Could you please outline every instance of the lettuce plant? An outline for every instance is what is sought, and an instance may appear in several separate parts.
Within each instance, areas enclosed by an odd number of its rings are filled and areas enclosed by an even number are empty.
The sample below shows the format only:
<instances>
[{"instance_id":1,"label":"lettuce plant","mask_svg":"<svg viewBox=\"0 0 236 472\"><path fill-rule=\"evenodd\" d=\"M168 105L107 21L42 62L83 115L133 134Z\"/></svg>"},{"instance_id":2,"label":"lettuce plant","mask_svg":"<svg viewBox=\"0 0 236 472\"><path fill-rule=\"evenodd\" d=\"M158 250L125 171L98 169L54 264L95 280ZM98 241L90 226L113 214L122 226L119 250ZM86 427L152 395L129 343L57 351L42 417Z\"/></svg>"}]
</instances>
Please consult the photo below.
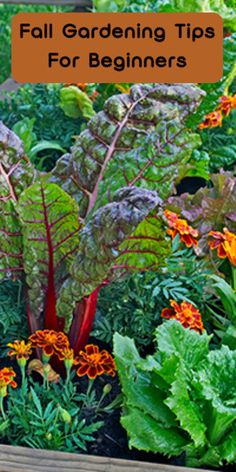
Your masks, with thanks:
<instances>
[{"instance_id":1,"label":"lettuce plant","mask_svg":"<svg viewBox=\"0 0 236 472\"><path fill-rule=\"evenodd\" d=\"M185 452L187 466L218 466L224 463L236 463L236 457L236 390L235 385L236 351L232 351L226 346L214 351L209 351L209 342L211 338L205 332L201 335L194 331L184 328L177 320L170 320L159 327L156 332L156 338L157 350L153 356L149 356L145 359L141 358L132 339L115 334L114 339L114 348L115 358L123 392L123 411L121 422L129 437L129 446L142 450L155 452L170 456L177 456Z\"/></svg>"},{"instance_id":2,"label":"lettuce plant","mask_svg":"<svg viewBox=\"0 0 236 472\"><path fill-rule=\"evenodd\" d=\"M111 280L118 274L131 270L156 268L162 264L170 251L170 245L166 238L161 215L161 200L156 193L161 183L173 182L177 173L177 164L189 159L193 150L199 143L198 136L186 129L185 122L190 114L195 111L204 93L193 85L135 85L128 94L122 94L111 97L105 104L104 109L91 119L86 130L81 133L70 153L61 157L52 171L48 174L37 171L27 158L19 138L1 123L0 130L0 232L1 238L0 261L0 278L20 278L25 284L28 318L31 331L40 328L63 330L69 333L72 346L77 349L85 344L95 315L97 299L100 287ZM146 139L156 138L155 151L150 158L147 148L145 160Z\"/></svg>"}]
</instances>

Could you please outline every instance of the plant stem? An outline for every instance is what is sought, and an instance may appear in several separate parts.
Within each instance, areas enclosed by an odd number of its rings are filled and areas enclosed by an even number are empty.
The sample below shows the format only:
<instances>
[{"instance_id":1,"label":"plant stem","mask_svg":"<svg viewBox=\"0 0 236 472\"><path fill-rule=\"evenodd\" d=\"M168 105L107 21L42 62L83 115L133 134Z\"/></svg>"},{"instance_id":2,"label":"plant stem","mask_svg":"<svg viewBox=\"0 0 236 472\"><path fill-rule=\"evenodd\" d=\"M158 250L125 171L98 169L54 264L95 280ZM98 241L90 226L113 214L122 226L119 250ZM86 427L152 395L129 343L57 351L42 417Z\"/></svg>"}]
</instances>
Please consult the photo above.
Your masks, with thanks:
<instances>
[{"instance_id":1,"label":"plant stem","mask_svg":"<svg viewBox=\"0 0 236 472\"><path fill-rule=\"evenodd\" d=\"M1 396L0 397L0 409L3 419L6 420L6 415L4 409L3 402L3 398L5 397Z\"/></svg>"},{"instance_id":2,"label":"plant stem","mask_svg":"<svg viewBox=\"0 0 236 472\"><path fill-rule=\"evenodd\" d=\"M21 370L22 382L21 386L23 387L25 382L25 365L24 367L22 366L21 365L20 370Z\"/></svg>"},{"instance_id":3,"label":"plant stem","mask_svg":"<svg viewBox=\"0 0 236 472\"><path fill-rule=\"evenodd\" d=\"M235 292L236 290L236 268L235 266L231 264L232 274L232 287Z\"/></svg>"}]
</instances>

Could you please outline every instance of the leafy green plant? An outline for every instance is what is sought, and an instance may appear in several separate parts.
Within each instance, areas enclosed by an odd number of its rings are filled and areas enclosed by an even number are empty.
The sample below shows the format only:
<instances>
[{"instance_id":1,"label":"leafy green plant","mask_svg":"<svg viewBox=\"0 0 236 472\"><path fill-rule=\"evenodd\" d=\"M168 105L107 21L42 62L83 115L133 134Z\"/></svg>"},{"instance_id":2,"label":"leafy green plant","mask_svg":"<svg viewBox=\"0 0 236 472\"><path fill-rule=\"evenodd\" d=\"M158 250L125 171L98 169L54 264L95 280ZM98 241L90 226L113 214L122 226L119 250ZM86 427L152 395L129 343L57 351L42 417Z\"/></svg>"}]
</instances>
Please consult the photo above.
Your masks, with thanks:
<instances>
[{"instance_id":1,"label":"leafy green plant","mask_svg":"<svg viewBox=\"0 0 236 472\"><path fill-rule=\"evenodd\" d=\"M0 84L9 77L11 69L11 21L13 16L21 12L54 12L71 11L71 9L67 7L62 7L35 5L31 6L27 5L0 5L0 35L1 39L0 56L1 69L0 74Z\"/></svg>"},{"instance_id":2,"label":"leafy green plant","mask_svg":"<svg viewBox=\"0 0 236 472\"><path fill-rule=\"evenodd\" d=\"M204 321L209 318L209 307L213 308L215 300L212 295L208 276L212 274L212 269L207 267L207 261L197 258L192 250L181 247L177 236L172 245L172 253L166 261L166 267L161 268L158 272L148 272L136 274L117 282L104 287L100 292L96 317L92 334L97 338L110 343L115 332L132 337L138 346L142 347L152 343L155 329L161 320L160 316L162 309L168 306L171 299L181 302L185 300L199 307L200 312L204 315Z\"/></svg>"},{"instance_id":3,"label":"leafy green plant","mask_svg":"<svg viewBox=\"0 0 236 472\"><path fill-rule=\"evenodd\" d=\"M218 303L214 310L211 307L210 311L213 316L212 321L215 327L215 332L219 338L222 344L230 347L230 349L236 349L236 296L235 291L223 278L216 275L212 275L211 278L213 282L212 288L216 293L222 304L222 310Z\"/></svg>"},{"instance_id":4,"label":"leafy green plant","mask_svg":"<svg viewBox=\"0 0 236 472\"><path fill-rule=\"evenodd\" d=\"M201 132L202 148L207 154L209 162L209 170L214 173L220 170L218 169L223 169L226 171L233 171L236 164L236 135L235 131L236 127L236 110L233 110L227 119L223 120L223 126L211 129L205 130Z\"/></svg>"},{"instance_id":5,"label":"leafy green plant","mask_svg":"<svg viewBox=\"0 0 236 472\"><path fill-rule=\"evenodd\" d=\"M134 148L143 132L148 135L154 133L161 119L162 130L166 126L166 133L170 126L176 130L164 141L164 130L158 159L170 151L170 160L164 164L169 167L179 152L179 146L189 148L188 139L183 122L199 104L202 94L197 87L189 85L137 85L131 88L131 93L113 96L105 103L104 110L93 117L86 130L81 133L71 153L60 158L51 173L41 175L26 158L21 141L2 124L0 128L0 144L1 162L0 167L1 195L0 199L1 237L3 242L0 255L0 272L3 278L7 276L26 279L28 297L27 308L29 324L32 331L42 326L49 329L70 331L71 345L77 349L85 344L95 315L97 298L100 287L117 273L123 271L155 268L161 265L170 251L170 246L165 234L161 217L161 200L153 190L139 188L144 173L153 166L153 161L140 162L144 169L132 170L132 179L124 182L125 187L107 194L107 203L99 208L99 189L112 158L119 164L122 158L124 173L132 163L129 152ZM167 102L171 95L171 108Z\"/></svg>"},{"instance_id":6,"label":"leafy green plant","mask_svg":"<svg viewBox=\"0 0 236 472\"><path fill-rule=\"evenodd\" d=\"M5 281L0 284L0 357L3 357L5 355L5 351L4 346L9 342L11 342L18 337L24 338L28 336L28 332L27 321L25 315L25 307L24 300L22 283L19 281Z\"/></svg>"},{"instance_id":7,"label":"leafy green plant","mask_svg":"<svg viewBox=\"0 0 236 472\"><path fill-rule=\"evenodd\" d=\"M50 141L38 141L36 135L33 130L35 121L34 117L33 119L25 118L14 125L12 129L22 141L24 146L24 149L27 155L31 162L36 164L39 151L40 152L44 152L48 150L53 150L60 151L62 155L65 151L58 142ZM38 170L43 170L44 161L48 158L44 156L44 157L40 158L40 162L37 166Z\"/></svg>"},{"instance_id":8,"label":"leafy green plant","mask_svg":"<svg viewBox=\"0 0 236 472\"><path fill-rule=\"evenodd\" d=\"M62 109L67 116L71 118L77 118L82 115L84 118L88 119L92 118L95 113L93 106L92 101L89 97L88 94L81 90L79 87L71 85L72 86L61 88L60 99L61 97L60 105Z\"/></svg>"},{"instance_id":9,"label":"leafy green plant","mask_svg":"<svg viewBox=\"0 0 236 472\"><path fill-rule=\"evenodd\" d=\"M169 456L177 456L185 452L187 466L205 466L216 467L225 463L236 463L235 451L236 395L235 385L236 351L230 351L228 347L224 346L220 349L209 351L209 343L211 338L205 332L201 335L194 331L185 328L177 321L171 319L158 328L156 334L157 350L155 354L144 359L140 357L133 340L116 334L114 338L114 350L116 363L122 387L124 401L123 414L121 418L121 423L128 433L130 446L142 450L156 452Z\"/></svg>"},{"instance_id":10,"label":"leafy green plant","mask_svg":"<svg viewBox=\"0 0 236 472\"><path fill-rule=\"evenodd\" d=\"M80 128L83 122L82 114L78 119L73 119L66 116L60 106L60 93L63 85L58 84L42 84L30 85L28 84L21 87L18 91L5 94L5 99L0 102L0 113L1 119L9 128L14 130L21 138L26 146L33 145L38 141L57 143L62 148L68 150L74 142L74 137L80 132ZM61 155L61 150L47 149L42 151L38 150L37 155L33 155L34 164L40 169L51 170L54 166L56 161ZM25 151L28 151L27 146Z\"/></svg>"}]
</instances>

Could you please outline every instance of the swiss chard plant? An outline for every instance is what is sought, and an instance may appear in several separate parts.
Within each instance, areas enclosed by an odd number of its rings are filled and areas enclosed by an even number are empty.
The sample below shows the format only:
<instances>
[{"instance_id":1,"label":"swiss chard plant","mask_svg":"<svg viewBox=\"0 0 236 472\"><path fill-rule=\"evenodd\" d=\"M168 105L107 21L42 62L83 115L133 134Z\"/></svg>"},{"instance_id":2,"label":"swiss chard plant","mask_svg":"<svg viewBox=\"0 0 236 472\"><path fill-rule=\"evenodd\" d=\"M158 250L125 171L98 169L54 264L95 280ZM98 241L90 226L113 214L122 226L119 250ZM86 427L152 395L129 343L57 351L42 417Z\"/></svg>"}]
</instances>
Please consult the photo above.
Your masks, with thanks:
<instances>
[{"instance_id":1,"label":"swiss chard plant","mask_svg":"<svg viewBox=\"0 0 236 472\"><path fill-rule=\"evenodd\" d=\"M228 346L224 346L220 349L210 351L209 344L211 337L204 332L200 335L193 330L186 329L177 320L169 320L157 329L156 336L157 350L153 356L148 356L144 359L140 356L132 339L116 334L114 338L114 348L115 358L123 392L123 413L120 421L128 434L130 447L162 454L169 456L178 456L185 452L187 466L205 466L216 467L225 463L236 463L236 451L235 447L236 437L235 431L236 419L236 391L235 384L236 350L231 351Z\"/></svg>"},{"instance_id":2,"label":"swiss chard plant","mask_svg":"<svg viewBox=\"0 0 236 472\"><path fill-rule=\"evenodd\" d=\"M0 130L0 235L1 239L0 260L0 278L22 279L25 286L28 318L31 331L41 328L67 331L72 345L76 350L86 343L94 317L99 289L115 277L129 270L144 270L160 266L170 252L170 244L164 233L160 200L158 193L160 183L174 181L178 163L187 160L198 143L198 137L186 129L185 123L191 113L195 112L204 93L193 85L155 85L137 85L131 88L130 94L122 94L111 97L106 103L103 110L91 119L86 130L80 134L71 152L61 157L51 173L42 173L35 169L26 156L19 138L1 123ZM156 136L155 152L145 154L146 141ZM117 175L119 186L115 185Z\"/></svg>"}]
</instances>

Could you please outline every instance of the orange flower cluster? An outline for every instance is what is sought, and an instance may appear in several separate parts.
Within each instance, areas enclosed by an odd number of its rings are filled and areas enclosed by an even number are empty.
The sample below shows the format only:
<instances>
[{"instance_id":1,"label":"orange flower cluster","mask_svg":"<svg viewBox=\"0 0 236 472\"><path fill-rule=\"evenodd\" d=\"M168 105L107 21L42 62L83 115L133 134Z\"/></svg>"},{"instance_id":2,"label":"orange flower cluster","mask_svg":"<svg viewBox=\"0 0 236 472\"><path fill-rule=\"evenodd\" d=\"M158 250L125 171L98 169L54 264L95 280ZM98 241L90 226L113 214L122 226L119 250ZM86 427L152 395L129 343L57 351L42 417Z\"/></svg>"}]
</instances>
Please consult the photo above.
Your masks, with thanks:
<instances>
[{"instance_id":1,"label":"orange flower cluster","mask_svg":"<svg viewBox=\"0 0 236 472\"><path fill-rule=\"evenodd\" d=\"M79 367L76 374L80 377L86 375L91 379L95 379L96 377L101 375L105 373L111 376L115 376L115 371L116 369L114 359L105 349L100 352L98 346L91 344L85 347L85 351L80 351L78 361Z\"/></svg>"},{"instance_id":2,"label":"orange flower cluster","mask_svg":"<svg viewBox=\"0 0 236 472\"><path fill-rule=\"evenodd\" d=\"M167 308L163 309L161 313L161 317L168 319L175 319L181 323L185 328L189 328L195 330L201 334L203 332L204 328L201 315L198 309L188 302L186 300L179 304L174 300L170 300L170 304L172 308Z\"/></svg>"},{"instance_id":3,"label":"orange flower cluster","mask_svg":"<svg viewBox=\"0 0 236 472\"><path fill-rule=\"evenodd\" d=\"M32 347L38 347L42 349L43 353L46 357L50 357L55 354L57 355L61 353L65 349L69 348L69 342L67 336L62 332L58 332L51 330L38 330L29 337L29 341L31 342Z\"/></svg>"},{"instance_id":4,"label":"orange flower cluster","mask_svg":"<svg viewBox=\"0 0 236 472\"><path fill-rule=\"evenodd\" d=\"M31 343L30 342L26 343L23 341L22 341L17 340L12 343L9 343L6 345L12 349L8 352L8 354L11 358L12 357L16 356L17 361L21 360L22 359L28 360L32 352L31 345Z\"/></svg>"},{"instance_id":5,"label":"orange flower cluster","mask_svg":"<svg viewBox=\"0 0 236 472\"><path fill-rule=\"evenodd\" d=\"M210 113L205 116L205 120L199 125L199 129L214 128L222 125L223 118L224 116L228 116L233 109L236 109L236 95L232 96L222 96L220 100L220 104L215 111L214 111Z\"/></svg>"},{"instance_id":6,"label":"orange flower cluster","mask_svg":"<svg viewBox=\"0 0 236 472\"><path fill-rule=\"evenodd\" d=\"M198 231L188 224L186 220L184 219L179 218L179 216L175 213L165 209L164 214L166 218L167 218L170 229L167 230L167 234L168 234L174 239L177 234L179 234L180 240L189 248L193 246L197 246L198 242L196 238L198 237Z\"/></svg>"},{"instance_id":7,"label":"orange flower cluster","mask_svg":"<svg viewBox=\"0 0 236 472\"><path fill-rule=\"evenodd\" d=\"M17 388L17 384L14 380L14 376L15 378L16 374L12 368L9 368L5 367L0 370L0 396L2 397L7 395L7 387L10 386L13 388Z\"/></svg>"},{"instance_id":8,"label":"orange flower cluster","mask_svg":"<svg viewBox=\"0 0 236 472\"><path fill-rule=\"evenodd\" d=\"M215 231L210 231L209 236L213 238L213 239L208 242L209 246L211 250L217 249L217 253L218 257L224 259L224 258L228 258L228 259L232 265L236 266L236 235L228 230L227 228L223 228L223 233Z\"/></svg>"},{"instance_id":9,"label":"orange flower cluster","mask_svg":"<svg viewBox=\"0 0 236 472\"><path fill-rule=\"evenodd\" d=\"M45 369L50 367L48 363L49 363L51 356L56 355L59 360L63 361L67 371L68 378L73 365L78 365L77 375L80 377L86 375L91 379L93 379L103 374L114 376L116 368L113 357L105 350L99 351L99 347L92 344L86 346L84 351L80 351L79 356L76 357L72 348L70 348L69 341L66 335L62 332L58 332L51 330L38 330L29 337L29 342L21 341L18 340L8 344L11 349L7 354L12 357L15 356L20 366L25 367L26 360L28 360L32 352L32 348L41 348L43 353L43 360L44 364L38 360L31 361L30 368L44 375ZM3 369L2 374L11 375L12 370ZM0 377L0 390L1 388L1 375Z\"/></svg>"}]
</instances>

